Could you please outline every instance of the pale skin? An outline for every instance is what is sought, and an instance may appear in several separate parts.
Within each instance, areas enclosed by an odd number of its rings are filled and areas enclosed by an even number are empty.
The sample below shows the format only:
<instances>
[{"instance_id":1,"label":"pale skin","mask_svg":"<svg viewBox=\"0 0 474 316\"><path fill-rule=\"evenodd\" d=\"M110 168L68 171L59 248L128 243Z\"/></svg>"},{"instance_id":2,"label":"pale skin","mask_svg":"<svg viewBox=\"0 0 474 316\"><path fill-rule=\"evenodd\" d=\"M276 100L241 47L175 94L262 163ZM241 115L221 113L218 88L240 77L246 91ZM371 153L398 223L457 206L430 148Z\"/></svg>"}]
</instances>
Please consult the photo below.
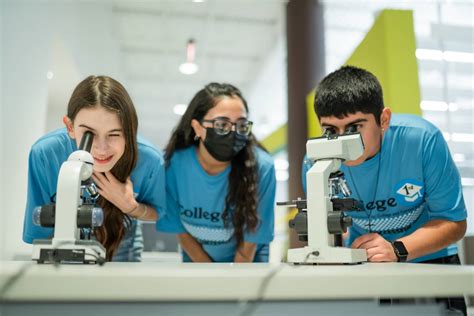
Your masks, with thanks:
<instances>
[{"instance_id":1,"label":"pale skin","mask_svg":"<svg viewBox=\"0 0 474 316\"><path fill-rule=\"evenodd\" d=\"M373 114L365 114L361 112L357 112L349 115L341 119L333 116L320 118L321 128L325 130L330 128L335 130L339 134L343 134L346 129L355 124L359 133L360 132L364 142L365 149L363 155L358 159L351 161L346 161L344 165L351 166L355 166L376 155L380 150L381 139L383 139L384 132L388 129L391 117L391 110L385 107L380 118L380 125L377 123ZM466 220L456 222L438 219L430 221L415 231L411 234L398 239L403 242L409 254L407 260L410 260L438 251L459 240L464 236L467 227ZM351 248L358 249L366 249L368 260L372 262L397 262L397 257L390 242L377 233L370 233L359 237L353 241Z\"/></svg>"},{"instance_id":2,"label":"pale skin","mask_svg":"<svg viewBox=\"0 0 474 316\"><path fill-rule=\"evenodd\" d=\"M204 117L204 120L211 120L220 117L224 117L235 123L239 119L248 117L243 102L238 98L223 97L214 107L210 109ZM193 262L213 262L204 250L199 242L188 233L182 233L177 235L181 246ZM225 162L218 161L211 156L201 141L197 148L197 154L198 160L201 166L208 174L213 175L220 173L231 164L231 161ZM253 262L256 250L256 244L244 241L239 245L234 258L234 262ZM206 131L205 127L212 127L212 123L201 123L196 120L192 120L191 124L196 135L201 139L205 139L206 135Z\"/></svg>"},{"instance_id":3,"label":"pale skin","mask_svg":"<svg viewBox=\"0 0 474 316\"><path fill-rule=\"evenodd\" d=\"M63 121L71 138L75 140L78 146L84 133L88 131L92 132L94 136L91 152L94 159L93 173L92 177L98 188L99 194L112 203L124 213L142 220L156 221L158 219L157 212L152 206L137 202L134 196L133 184L129 176L125 183L120 182L110 171L120 159L124 153L125 147L125 138L118 114L112 112L101 106L97 106L89 108L84 108L79 111L73 121L65 115Z\"/></svg>"}]
</instances>

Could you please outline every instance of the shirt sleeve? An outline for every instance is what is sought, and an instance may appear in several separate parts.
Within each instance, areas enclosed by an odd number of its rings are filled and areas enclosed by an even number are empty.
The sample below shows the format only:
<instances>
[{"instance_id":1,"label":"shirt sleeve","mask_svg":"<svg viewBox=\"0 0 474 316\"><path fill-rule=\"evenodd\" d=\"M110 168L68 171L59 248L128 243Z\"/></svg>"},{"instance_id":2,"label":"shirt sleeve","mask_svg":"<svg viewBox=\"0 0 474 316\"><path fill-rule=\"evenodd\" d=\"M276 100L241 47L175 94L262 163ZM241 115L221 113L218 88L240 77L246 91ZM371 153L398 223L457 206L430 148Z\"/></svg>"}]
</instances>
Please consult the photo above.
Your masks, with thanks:
<instances>
[{"instance_id":1,"label":"shirt sleeve","mask_svg":"<svg viewBox=\"0 0 474 316\"><path fill-rule=\"evenodd\" d=\"M244 241L260 244L270 243L274 237L274 228L275 206L276 183L275 168L273 162L270 167L263 171L263 174L260 175L259 184L259 201L257 209L260 220L256 232L249 232L247 230L244 236Z\"/></svg>"},{"instance_id":2,"label":"shirt sleeve","mask_svg":"<svg viewBox=\"0 0 474 316\"><path fill-rule=\"evenodd\" d=\"M423 163L425 186L425 199L428 205L430 219L443 219L453 221L460 221L466 219L467 213L463 197L461 181L459 173L451 156L446 141L439 130L434 135L430 136L424 145Z\"/></svg>"},{"instance_id":3,"label":"shirt sleeve","mask_svg":"<svg viewBox=\"0 0 474 316\"><path fill-rule=\"evenodd\" d=\"M34 239L43 238L48 238L52 237L54 232L53 228L48 228L37 226L33 223L33 213L35 207L52 203L51 196L55 191L54 183L53 179L49 179L44 156L41 151L36 149L33 147L30 152L29 156L28 169L27 200L25 212L23 230L23 241L27 243L32 243Z\"/></svg>"},{"instance_id":4,"label":"shirt sleeve","mask_svg":"<svg viewBox=\"0 0 474 316\"><path fill-rule=\"evenodd\" d=\"M181 222L180 213L181 208L179 204L178 184L176 178L173 168L171 166L166 169L166 215L157 222L156 226L157 230L170 233L182 233L187 232Z\"/></svg>"},{"instance_id":5,"label":"shirt sleeve","mask_svg":"<svg viewBox=\"0 0 474 316\"><path fill-rule=\"evenodd\" d=\"M158 214L158 220L165 216L166 204L165 181L165 174L164 163L160 156L160 158L156 160L153 166L152 172L148 175L148 181L144 181L144 184L138 197L139 202L145 203L150 205L155 208Z\"/></svg>"}]
</instances>

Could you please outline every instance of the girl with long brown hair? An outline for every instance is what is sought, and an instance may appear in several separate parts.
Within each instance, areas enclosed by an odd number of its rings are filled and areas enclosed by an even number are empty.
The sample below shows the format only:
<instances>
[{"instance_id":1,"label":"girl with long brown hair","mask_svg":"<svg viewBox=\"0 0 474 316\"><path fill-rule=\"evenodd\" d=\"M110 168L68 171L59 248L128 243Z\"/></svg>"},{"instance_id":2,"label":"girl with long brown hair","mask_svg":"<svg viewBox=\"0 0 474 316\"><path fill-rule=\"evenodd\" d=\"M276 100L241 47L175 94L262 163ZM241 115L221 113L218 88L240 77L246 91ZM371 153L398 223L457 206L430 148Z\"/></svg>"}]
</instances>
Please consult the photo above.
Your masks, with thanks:
<instances>
[{"instance_id":1,"label":"girl with long brown hair","mask_svg":"<svg viewBox=\"0 0 474 316\"><path fill-rule=\"evenodd\" d=\"M73 151L77 150L83 134L91 131L94 136L91 152L94 159L94 172L92 178L98 189L100 195L97 202L104 209L104 224L94 230L93 235L106 249L107 260L120 261L140 261L143 242L141 227L137 219L155 221L163 214L165 204L164 165L162 154L148 142L137 135L138 119L132 100L126 90L118 81L106 76L89 76L77 85L68 103L67 114L63 119L66 128L53 131L40 138L31 148L29 159L27 207L24 222L23 240L29 244L35 239L52 237L53 229L33 225L32 214L35 207L54 202L56 193L59 170L62 164Z\"/></svg>"},{"instance_id":2,"label":"girl with long brown hair","mask_svg":"<svg viewBox=\"0 0 474 316\"><path fill-rule=\"evenodd\" d=\"M274 204L276 183L274 165L271 157L259 144L251 132L252 122L248 120L248 106L240 91L230 84L210 83L195 95L179 123L173 132L165 151L166 169L167 213L157 226L160 230L178 234L178 238L183 251L183 262L268 262L269 244L273 240L274 227Z\"/></svg>"}]
</instances>

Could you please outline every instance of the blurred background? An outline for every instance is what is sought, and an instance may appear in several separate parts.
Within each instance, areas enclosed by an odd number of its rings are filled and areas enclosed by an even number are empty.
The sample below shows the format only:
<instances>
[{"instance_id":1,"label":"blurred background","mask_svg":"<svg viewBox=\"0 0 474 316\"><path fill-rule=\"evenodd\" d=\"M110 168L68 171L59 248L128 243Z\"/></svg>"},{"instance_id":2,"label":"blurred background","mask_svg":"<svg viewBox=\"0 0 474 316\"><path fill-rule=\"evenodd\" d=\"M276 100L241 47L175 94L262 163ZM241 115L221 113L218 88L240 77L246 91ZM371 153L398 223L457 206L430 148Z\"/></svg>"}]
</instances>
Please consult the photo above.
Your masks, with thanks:
<instances>
[{"instance_id":1,"label":"blurred background","mask_svg":"<svg viewBox=\"0 0 474 316\"><path fill-rule=\"evenodd\" d=\"M289 5L298 0L247 0L105 1L0 0L0 92L1 96L0 161L0 260L30 256L30 246L23 243L21 237L26 196L27 163L29 148L42 134L62 126L68 100L75 85L90 74L108 75L120 81L130 94L139 113L139 132L162 149L193 95L206 84L212 81L232 83L241 89L249 104L254 133L261 140L267 140L284 127L295 105L289 102L288 44L299 42L298 35L287 30ZM461 175L469 216L469 235L474 235L472 208L474 204L474 104L473 100L474 74L474 3L470 1L366 1L362 0L332 1L311 1L319 22L308 26L317 28L318 38L311 44L320 50L317 74L309 84L314 87L319 79L343 65L366 36L380 12L385 9L412 10L416 45L415 56L417 64L422 115L443 131ZM276 164L278 185L277 202L296 197L291 189L290 170L295 161L289 160L286 140L280 140L280 145L270 148ZM276 224L275 238L271 250L271 261L281 261L289 242L287 209L275 208ZM146 251L177 251L177 245L173 236L155 233L153 224L145 224ZM309 88L302 97L311 92Z\"/></svg>"}]
</instances>

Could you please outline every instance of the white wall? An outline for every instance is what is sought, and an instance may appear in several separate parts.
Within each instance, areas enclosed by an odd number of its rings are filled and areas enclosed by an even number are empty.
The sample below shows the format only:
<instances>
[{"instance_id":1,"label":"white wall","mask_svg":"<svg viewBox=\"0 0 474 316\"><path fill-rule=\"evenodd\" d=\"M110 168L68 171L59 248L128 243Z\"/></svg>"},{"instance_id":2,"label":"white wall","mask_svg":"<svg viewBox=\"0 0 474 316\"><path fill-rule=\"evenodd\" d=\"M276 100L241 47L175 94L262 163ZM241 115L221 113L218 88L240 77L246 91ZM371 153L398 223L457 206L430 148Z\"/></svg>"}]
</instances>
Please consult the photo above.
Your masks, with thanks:
<instances>
[{"instance_id":1,"label":"white wall","mask_svg":"<svg viewBox=\"0 0 474 316\"><path fill-rule=\"evenodd\" d=\"M59 39L71 55L79 73L61 73L64 77L54 79L68 81L72 76L83 79L90 74L106 74L121 80L118 72L119 50L114 37L111 4L46 1L38 2L5 0L0 2L1 22L1 76L0 81L1 93L1 119L0 144L3 151L0 162L2 167L2 171L0 183L2 192L0 214L0 259L10 259L21 254L29 253L30 246L22 242L23 219L26 202L27 172L28 153L31 146L38 138L46 132L46 122L56 119L49 117L48 107L60 123L61 117L66 111L67 104L63 105L64 109L63 113L58 113L56 104L47 105L48 100L57 100L52 94L65 91L50 91L50 87L57 87L49 82L46 75L53 65L58 68L57 60L62 59L53 54L53 44L55 39Z\"/></svg>"},{"instance_id":2,"label":"white wall","mask_svg":"<svg viewBox=\"0 0 474 316\"><path fill-rule=\"evenodd\" d=\"M255 123L253 131L259 139L263 139L287 122L287 86L286 63L286 42L283 35L278 39L277 44L262 63L262 67L248 96L246 96L249 105L250 117Z\"/></svg>"}]
</instances>

